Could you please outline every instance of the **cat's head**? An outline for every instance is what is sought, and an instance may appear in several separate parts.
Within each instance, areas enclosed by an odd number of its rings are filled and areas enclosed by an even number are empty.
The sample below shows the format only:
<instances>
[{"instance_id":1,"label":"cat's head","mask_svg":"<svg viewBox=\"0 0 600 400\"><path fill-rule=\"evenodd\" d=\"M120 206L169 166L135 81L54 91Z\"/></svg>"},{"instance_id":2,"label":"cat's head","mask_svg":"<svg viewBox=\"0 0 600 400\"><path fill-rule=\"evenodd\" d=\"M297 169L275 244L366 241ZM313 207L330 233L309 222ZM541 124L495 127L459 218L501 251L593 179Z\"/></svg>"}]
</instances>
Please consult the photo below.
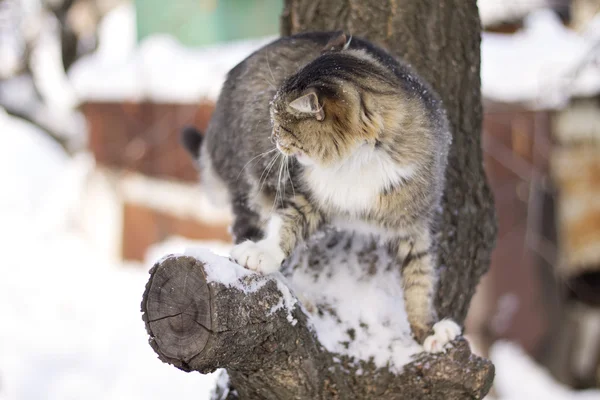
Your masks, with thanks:
<instances>
[{"instance_id":1,"label":"cat's head","mask_svg":"<svg viewBox=\"0 0 600 400\"><path fill-rule=\"evenodd\" d=\"M379 103L374 100L394 91L395 81L392 73L364 51L350 48L345 35L339 34L329 42L320 56L284 81L271 103L271 117L273 126L272 139L280 151L287 155L296 156L302 164L314 164L325 166L336 164L349 157L359 146L377 141L385 123L385 119Z\"/></svg>"}]
</instances>

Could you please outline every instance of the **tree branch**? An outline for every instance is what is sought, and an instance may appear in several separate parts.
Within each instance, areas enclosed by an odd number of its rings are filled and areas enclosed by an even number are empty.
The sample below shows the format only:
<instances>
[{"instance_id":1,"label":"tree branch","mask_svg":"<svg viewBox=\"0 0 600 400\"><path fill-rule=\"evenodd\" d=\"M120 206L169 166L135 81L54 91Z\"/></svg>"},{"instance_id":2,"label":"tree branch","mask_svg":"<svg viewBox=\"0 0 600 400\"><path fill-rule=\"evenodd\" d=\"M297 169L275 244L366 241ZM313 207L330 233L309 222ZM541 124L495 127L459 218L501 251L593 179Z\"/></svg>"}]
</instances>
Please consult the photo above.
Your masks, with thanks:
<instances>
[{"instance_id":1,"label":"tree branch","mask_svg":"<svg viewBox=\"0 0 600 400\"><path fill-rule=\"evenodd\" d=\"M247 273L226 284L211 279L211 271L219 270L231 276L239 267L224 259L216 265L214 259L207 263L188 256L168 256L154 266L143 297L142 310L151 345L161 360L185 371L211 372L218 368L227 368L232 384L243 399L318 399L326 398L383 399L411 398L422 399L450 399L482 398L488 391L493 379L493 365L488 361L472 355L466 342L460 339L447 353L437 355L423 354L404 367L401 373L395 374L386 368L376 368L372 362L353 360L348 357L327 352L317 339L307 316L283 283L276 278Z\"/></svg>"}]
</instances>

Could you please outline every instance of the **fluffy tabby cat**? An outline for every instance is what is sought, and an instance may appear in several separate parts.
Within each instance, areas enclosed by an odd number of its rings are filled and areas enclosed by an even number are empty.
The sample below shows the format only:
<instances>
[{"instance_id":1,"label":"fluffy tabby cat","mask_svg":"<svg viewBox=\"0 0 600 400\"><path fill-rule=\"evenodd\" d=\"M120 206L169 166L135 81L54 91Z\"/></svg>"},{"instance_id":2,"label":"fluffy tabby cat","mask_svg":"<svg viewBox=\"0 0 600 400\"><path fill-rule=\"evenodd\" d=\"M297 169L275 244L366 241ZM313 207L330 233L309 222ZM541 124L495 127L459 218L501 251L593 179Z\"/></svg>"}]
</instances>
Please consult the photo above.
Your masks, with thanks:
<instances>
[{"instance_id":1,"label":"fluffy tabby cat","mask_svg":"<svg viewBox=\"0 0 600 400\"><path fill-rule=\"evenodd\" d=\"M196 130L185 130L182 137L185 147L199 160L203 182L215 193L221 186L236 215L232 230L237 244L230 254L240 265L265 274L277 271L296 246L325 224L377 235L394 249L402 275L406 310L412 332L428 351L440 351L445 344L460 333L460 328L451 320L438 321L433 306L433 297L437 279L435 246L432 229L434 215L439 207L444 185L444 176L451 136L442 104L428 84L405 65L368 41L337 33L307 33L279 39L257 51L230 71L203 141Z\"/></svg>"}]
</instances>

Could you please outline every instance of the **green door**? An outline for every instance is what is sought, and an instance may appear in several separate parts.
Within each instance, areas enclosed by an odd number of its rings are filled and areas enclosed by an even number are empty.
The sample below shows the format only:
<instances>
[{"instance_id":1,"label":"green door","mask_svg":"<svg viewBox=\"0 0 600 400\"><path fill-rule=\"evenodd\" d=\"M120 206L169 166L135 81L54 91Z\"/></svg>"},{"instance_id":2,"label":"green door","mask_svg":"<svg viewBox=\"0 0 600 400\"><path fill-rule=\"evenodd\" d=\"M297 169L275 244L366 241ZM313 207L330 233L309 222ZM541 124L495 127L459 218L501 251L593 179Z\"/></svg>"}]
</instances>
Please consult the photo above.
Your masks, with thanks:
<instances>
[{"instance_id":1,"label":"green door","mask_svg":"<svg viewBox=\"0 0 600 400\"><path fill-rule=\"evenodd\" d=\"M279 34L279 17L283 8L283 0L139 0L135 0L138 41L153 34L160 33L170 34L179 39L183 44L191 46L199 46L240 39L265 36Z\"/></svg>"}]
</instances>

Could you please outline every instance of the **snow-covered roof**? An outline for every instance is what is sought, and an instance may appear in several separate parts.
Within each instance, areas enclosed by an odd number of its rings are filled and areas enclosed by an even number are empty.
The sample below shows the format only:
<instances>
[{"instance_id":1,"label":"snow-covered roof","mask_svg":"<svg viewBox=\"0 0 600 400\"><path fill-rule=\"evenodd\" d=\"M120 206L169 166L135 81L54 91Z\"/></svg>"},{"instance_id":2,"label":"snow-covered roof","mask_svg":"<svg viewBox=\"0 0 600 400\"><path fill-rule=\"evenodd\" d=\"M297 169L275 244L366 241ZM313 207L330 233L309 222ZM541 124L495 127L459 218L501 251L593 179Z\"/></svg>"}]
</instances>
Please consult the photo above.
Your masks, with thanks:
<instances>
[{"instance_id":1,"label":"snow-covered roof","mask_svg":"<svg viewBox=\"0 0 600 400\"><path fill-rule=\"evenodd\" d=\"M600 92L600 64L592 61L594 56L598 60L600 55L597 49L595 56L592 52L600 39L600 16L593 20L585 33L579 34L566 28L554 13L548 10L541 10L533 13L525 19L524 29L514 34L483 33L481 49L481 65L482 91L485 98L507 102L525 102L537 107L551 108L560 107L572 96L590 96Z\"/></svg>"},{"instance_id":2,"label":"snow-covered roof","mask_svg":"<svg viewBox=\"0 0 600 400\"><path fill-rule=\"evenodd\" d=\"M105 19L100 34L100 48L96 53L80 60L70 71L70 79L80 100L115 101L144 99L165 102L195 102L204 97L216 99L228 71L252 52L274 38L267 38L222 44L206 48L191 49L183 46L173 38L165 35L150 37L136 47L134 35L129 32L134 16L133 6L122 6ZM588 96L600 92L600 63L587 62L594 45L600 38L600 16L591 23L588 32L580 34L566 28L551 10L539 10L527 15L522 30L514 34L483 33L481 50L482 58L481 72L483 97L503 102L522 102L538 108L561 107L571 96ZM489 2L483 1L480 6Z\"/></svg>"},{"instance_id":3,"label":"snow-covered roof","mask_svg":"<svg viewBox=\"0 0 600 400\"><path fill-rule=\"evenodd\" d=\"M477 2L480 16L483 26L488 26L504 22L508 22L518 20L524 17L531 12L548 6L550 2L549 0L478 0Z\"/></svg>"},{"instance_id":4,"label":"snow-covered roof","mask_svg":"<svg viewBox=\"0 0 600 400\"><path fill-rule=\"evenodd\" d=\"M185 47L169 35L155 35L144 40L136 47L135 22L135 10L132 4L125 4L108 13L99 27L99 46L96 52L79 60L69 71L69 77L80 100L112 101L149 99L157 101L186 103L195 102L204 97L215 99L219 93L227 72L255 50L272 41L274 37L227 43L195 49Z\"/></svg>"},{"instance_id":5,"label":"snow-covered roof","mask_svg":"<svg viewBox=\"0 0 600 400\"><path fill-rule=\"evenodd\" d=\"M122 62L111 64L92 56L81 60L72 69L70 73L71 80L80 98L90 100L114 100L123 99L132 100L149 99L167 102L195 102L204 97L216 99L219 93L227 72L258 48L270 42L273 38L230 43L212 47L199 49L187 49L169 35L156 35L144 40L131 56Z\"/></svg>"}]
</instances>

